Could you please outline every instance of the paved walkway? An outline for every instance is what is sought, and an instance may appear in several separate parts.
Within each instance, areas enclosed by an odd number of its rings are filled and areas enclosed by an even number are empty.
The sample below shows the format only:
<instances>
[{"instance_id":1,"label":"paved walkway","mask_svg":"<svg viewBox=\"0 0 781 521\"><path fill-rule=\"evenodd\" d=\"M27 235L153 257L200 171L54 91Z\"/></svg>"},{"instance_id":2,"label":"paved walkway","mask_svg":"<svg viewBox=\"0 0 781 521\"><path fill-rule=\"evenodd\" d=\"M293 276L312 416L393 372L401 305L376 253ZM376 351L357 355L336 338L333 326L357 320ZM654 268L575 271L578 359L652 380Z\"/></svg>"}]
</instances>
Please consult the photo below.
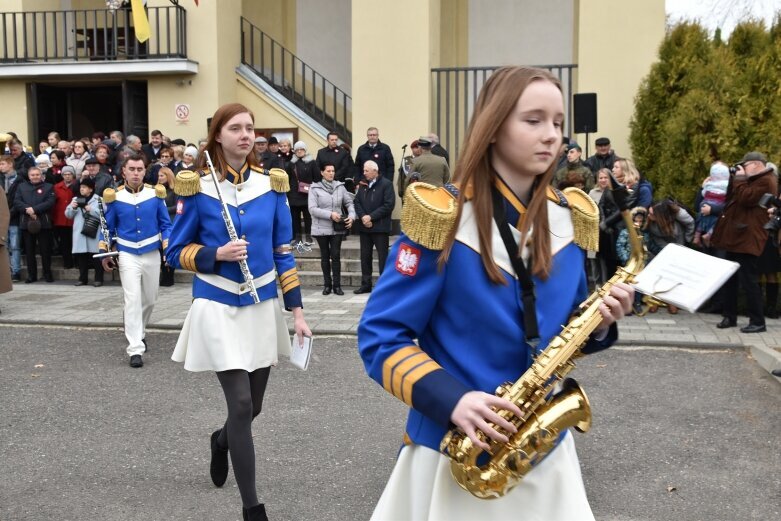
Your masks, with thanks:
<instances>
[{"instance_id":1,"label":"paved walkway","mask_svg":"<svg viewBox=\"0 0 781 521\"><path fill-rule=\"evenodd\" d=\"M16 283L12 292L0 296L0 324L68 326L122 328L122 291L119 282L107 282L101 289L90 286L74 287L72 280L52 283L39 282L31 284ZM643 317L631 316L622 321L619 344L628 345L642 345L708 348L746 348L767 371L781 368L781 320L767 319L767 333L743 334L736 328L721 330L715 327L722 317L709 314L690 314L682 311L675 316L661 310ZM310 328L318 335L354 335L368 295L354 295L351 288L345 288L345 296L323 296L318 287L304 287L303 292L305 315ZM180 282L174 286L161 288L149 328L165 330L179 330L189 310L191 299L190 284ZM292 327L292 315L287 313L288 325ZM745 325L748 319L741 317L738 325Z\"/></svg>"}]
</instances>

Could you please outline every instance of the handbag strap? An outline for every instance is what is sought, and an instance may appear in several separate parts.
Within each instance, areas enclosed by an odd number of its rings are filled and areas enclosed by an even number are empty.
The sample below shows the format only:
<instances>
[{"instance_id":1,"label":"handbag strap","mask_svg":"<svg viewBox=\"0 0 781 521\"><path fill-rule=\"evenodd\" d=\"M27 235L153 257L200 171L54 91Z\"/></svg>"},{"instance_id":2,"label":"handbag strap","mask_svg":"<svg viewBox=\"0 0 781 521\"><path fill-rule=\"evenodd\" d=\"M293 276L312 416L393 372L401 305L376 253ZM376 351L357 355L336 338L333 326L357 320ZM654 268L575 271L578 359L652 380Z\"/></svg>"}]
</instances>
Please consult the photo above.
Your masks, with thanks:
<instances>
[{"instance_id":1,"label":"handbag strap","mask_svg":"<svg viewBox=\"0 0 781 521\"><path fill-rule=\"evenodd\" d=\"M494 219L499 229L501 237L519 281L521 288L521 298L523 305L523 314L525 341L535 349L540 341L536 311L536 300L534 284L519 253L518 246L513 236L506 218L503 198L498 190L493 186L492 191L493 211Z\"/></svg>"}]
</instances>

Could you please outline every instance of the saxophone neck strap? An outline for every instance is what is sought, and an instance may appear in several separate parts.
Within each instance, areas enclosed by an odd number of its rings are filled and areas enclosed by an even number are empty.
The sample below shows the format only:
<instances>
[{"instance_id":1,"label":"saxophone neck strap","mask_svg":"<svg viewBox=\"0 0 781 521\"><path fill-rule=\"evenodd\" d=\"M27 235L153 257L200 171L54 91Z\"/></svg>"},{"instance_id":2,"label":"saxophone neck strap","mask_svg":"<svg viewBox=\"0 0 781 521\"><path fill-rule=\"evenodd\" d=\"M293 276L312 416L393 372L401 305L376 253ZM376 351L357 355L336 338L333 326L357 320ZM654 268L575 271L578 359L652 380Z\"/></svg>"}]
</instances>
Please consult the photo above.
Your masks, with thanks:
<instances>
[{"instance_id":1,"label":"saxophone neck strap","mask_svg":"<svg viewBox=\"0 0 781 521\"><path fill-rule=\"evenodd\" d=\"M521 298L523 305L523 315L525 338L526 342L536 349L540 341L536 311L536 301L534 283L519 253L518 246L513 236L506 218L503 196L494 186L492 190L493 212L494 219L500 232L501 237L519 281L521 289Z\"/></svg>"}]
</instances>

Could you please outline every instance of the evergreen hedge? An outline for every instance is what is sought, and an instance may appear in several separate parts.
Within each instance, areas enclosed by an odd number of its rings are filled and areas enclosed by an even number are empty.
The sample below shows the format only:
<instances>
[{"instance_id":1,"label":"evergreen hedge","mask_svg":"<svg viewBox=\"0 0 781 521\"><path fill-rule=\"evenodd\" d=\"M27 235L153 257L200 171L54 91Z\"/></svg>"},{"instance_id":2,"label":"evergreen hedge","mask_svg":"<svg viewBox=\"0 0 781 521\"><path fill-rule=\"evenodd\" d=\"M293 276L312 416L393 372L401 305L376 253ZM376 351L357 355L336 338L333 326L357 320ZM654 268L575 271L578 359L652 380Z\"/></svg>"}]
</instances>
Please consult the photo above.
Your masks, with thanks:
<instances>
[{"instance_id":1,"label":"evergreen hedge","mask_svg":"<svg viewBox=\"0 0 781 521\"><path fill-rule=\"evenodd\" d=\"M635 112L630 124L630 144L635 162L642 173L653 183L655 200L671 195L685 204L692 204L713 161L721 160L729 164L736 162L748 151L756 150L764 152L772 162L781 163L781 13L768 31L762 22L748 21L737 26L727 42L723 42L718 31L711 39L704 27L692 22L683 22L669 29L659 49L659 59L643 82L635 99Z\"/></svg>"}]
</instances>

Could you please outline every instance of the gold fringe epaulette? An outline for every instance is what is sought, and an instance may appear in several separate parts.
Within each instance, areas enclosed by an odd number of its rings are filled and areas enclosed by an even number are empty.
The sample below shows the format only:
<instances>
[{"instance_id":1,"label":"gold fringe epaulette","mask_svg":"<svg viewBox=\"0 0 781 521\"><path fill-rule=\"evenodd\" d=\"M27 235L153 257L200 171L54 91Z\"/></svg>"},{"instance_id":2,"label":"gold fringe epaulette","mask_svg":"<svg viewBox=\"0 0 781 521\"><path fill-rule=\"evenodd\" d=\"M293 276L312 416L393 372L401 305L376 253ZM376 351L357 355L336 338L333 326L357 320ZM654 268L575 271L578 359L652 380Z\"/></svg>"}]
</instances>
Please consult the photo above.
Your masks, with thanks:
<instances>
[{"instance_id":1,"label":"gold fringe epaulette","mask_svg":"<svg viewBox=\"0 0 781 521\"><path fill-rule=\"evenodd\" d=\"M456 224L457 207L455 198L448 190L425 183L418 182L410 185L405 192L401 218L402 231L414 241L432 250L442 250L449 233Z\"/></svg>"},{"instance_id":2,"label":"gold fringe epaulette","mask_svg":"<svg viewBox=\"0 0 781 521\"><path fill-rule=\"evenodd\" d=\"M112 188L106 188L103 193L102 198L104 203L106 204L114 202L116 199L116 190Z\"/></svg>"},{"instance_id":3,"label":"gold fringe epaulette","mask_svg":"<svg viewBox=\"0 0 781 521\"><path fill-rule=\"evenodd\" d=\"M274 191L282 193L287 193L290 189L288 174L285 170L278 168L272 168L269 172L271 186Z\"/></svg>"},{"instance_id":4,"label":"gold fringe epaulette","mask_svg":"<svg viewBox=\"0 0 781 521\"><path fill-rule=\"evenodd\" d=\"M573 227L574 229L574 242L585 250L598 251L599 239L599 210L595 201L583 191L574 187L564 188L563 192L571 209Z\"/></svg>"},{"instance_id":5,"label":"gold fringe epaulette","mask_svg":"<svg viewBox=\"0 0 781 521\"><path fill-rule=\"evenodd\" d=\"M174 188L175 193L180 196L191 196L200 192L201 188L200 175L196 172L189 170L183 170L177 173Z\"/></svg>"},{"instance_id":6,"label":"gold fringe epaulette","mask_svg":"<svg viewBox=\"0 0 781 521\"><path fill-rule=\"evenodd\" d=\"M158 198L165 199L167 193L166 188L162 184L158 184L154 186L154 187L156 195Z\"/></svg>"}]
</instances>

